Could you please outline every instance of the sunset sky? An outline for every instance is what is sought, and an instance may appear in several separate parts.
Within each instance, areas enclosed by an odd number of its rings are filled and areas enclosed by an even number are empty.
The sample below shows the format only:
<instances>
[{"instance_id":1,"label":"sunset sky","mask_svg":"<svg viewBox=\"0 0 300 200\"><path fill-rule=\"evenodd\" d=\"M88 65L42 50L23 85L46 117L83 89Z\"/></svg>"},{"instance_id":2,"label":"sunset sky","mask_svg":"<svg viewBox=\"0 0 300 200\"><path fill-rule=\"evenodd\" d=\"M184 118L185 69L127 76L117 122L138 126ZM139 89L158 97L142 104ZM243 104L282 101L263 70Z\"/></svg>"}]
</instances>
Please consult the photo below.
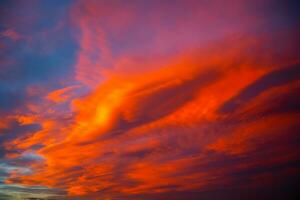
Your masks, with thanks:
<instances>
[{"instance_id":1,"label":"sunset sky","mask_svg":"<svg viewBox=\"0 0 300 200\"><path fill-rule=\"evenodd\" d=\"M0 0L0 200L233 200L283 200L298 199L294 192L300 191L300 8L298 1L269 0L46 0Z\"/></svg>"}]
</instances>

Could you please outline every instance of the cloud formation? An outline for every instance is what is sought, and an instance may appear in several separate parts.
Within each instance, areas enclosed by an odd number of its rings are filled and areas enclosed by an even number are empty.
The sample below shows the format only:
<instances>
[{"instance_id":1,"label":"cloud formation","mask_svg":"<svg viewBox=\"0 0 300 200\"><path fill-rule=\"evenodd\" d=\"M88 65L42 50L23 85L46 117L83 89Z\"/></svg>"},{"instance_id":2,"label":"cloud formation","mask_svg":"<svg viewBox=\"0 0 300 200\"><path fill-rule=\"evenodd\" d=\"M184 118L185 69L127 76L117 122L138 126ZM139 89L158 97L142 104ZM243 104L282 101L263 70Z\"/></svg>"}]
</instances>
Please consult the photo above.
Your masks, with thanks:
<instances>
[{"instance_id":1,"label":"cloud formation","mask_svg":"<svg viewBox=\"0 0 300 200\"><path fill-rule=\"evenodd\" d=\"M16 56L15 62L5 62L17 70L25 69L22 64L32 64L35 60L43 66L41 72L33 65L26 70L26 77L13 87L8 84L17 77L13 74L0 88L0 94L23 92L12 98L16 103L1 98L0 115L1 161L0 170L0 187L5 188L4 196L13 191L14 195L25 195L23 198L86 199L164 199L168 196L172 199L190 198L219 199L222 193L228 198L237 199L229 191L251 199L247 191L265 191L257 199L268 198L275 187L292 188L299 174L299 112L300 66L298 28L286 15L278 15L282 10L271 11L268 6L279 6L271 0L256 4L250 1L230 2L231 6L219 1L211 2L197 1L151 2L139 1L130 3L98 1L77 1L66 5L60 13L68 19L59 17L33 40L26 36L17 38L9 34L15 44L5 43L33 49L25 51L24 55ZM24 61L18 59L27 54L40 56ZM54 43L44 41L49 35L54 39ZM73 38L60 45L61 38ZM49 3L44 7L53 9L53 5ZM71 47L77 47L74 54ZM49 44L45 49L42 44ZM39 26L33 22L32 27Z\"/></svg>"}]
</instances>

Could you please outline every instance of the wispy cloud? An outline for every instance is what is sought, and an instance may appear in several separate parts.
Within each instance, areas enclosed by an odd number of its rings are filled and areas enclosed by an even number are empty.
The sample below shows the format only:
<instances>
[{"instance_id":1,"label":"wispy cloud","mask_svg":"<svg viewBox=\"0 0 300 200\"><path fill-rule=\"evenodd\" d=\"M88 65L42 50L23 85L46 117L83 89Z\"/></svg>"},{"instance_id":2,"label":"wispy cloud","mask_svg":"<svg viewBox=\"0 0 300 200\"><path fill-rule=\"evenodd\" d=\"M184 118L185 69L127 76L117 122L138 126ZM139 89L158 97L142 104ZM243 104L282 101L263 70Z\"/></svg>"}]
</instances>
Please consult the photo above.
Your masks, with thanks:
<instances>
[{"instance_id":1,"label":"wispy cloud","mask_svg":"<svg viewBox=\"0 0 300 200\"><path fill-rule=\"evenodd\" d=\"M294 181L293 177L299 176L299 138L298 134L300 73L299 67L298 42L299 29L291 23L279 23L278 19L287 20L264 6L277 4L271 1L256 4L249 1L231 2L232 7L220 1L211 2L195 1L153 2L139 1L126 4L122 2L76 1L67 5L56 20L44 26L34 23L41 32L33 34L32 40L20 41L20 47L24 48L25 54L16 54L12 67L16 72L0 86L0 94L9 92L18 95L0 99L5 108L0 110L0 156L0 172L2 193L16 198L61 199L99 199L159 199L169 195L174 199L183 199L185 194L192 199L202 195L217 199L216 191L225 191L234 190L241 193L246 189L259 191L281 185L286 186ZM26 78L17 80L22 70ZM57 7L49 3L43 9ZM46 41L47 36L54 39L53 43ZM23 57L28 54L32 57L28 60ZM65 42L60 38L71 37ZM10 85L12 79L17 83ZM10 32L10 38L16 38ZM18 100L12 103L9 99Z\"/></svg>"}]
</instances>

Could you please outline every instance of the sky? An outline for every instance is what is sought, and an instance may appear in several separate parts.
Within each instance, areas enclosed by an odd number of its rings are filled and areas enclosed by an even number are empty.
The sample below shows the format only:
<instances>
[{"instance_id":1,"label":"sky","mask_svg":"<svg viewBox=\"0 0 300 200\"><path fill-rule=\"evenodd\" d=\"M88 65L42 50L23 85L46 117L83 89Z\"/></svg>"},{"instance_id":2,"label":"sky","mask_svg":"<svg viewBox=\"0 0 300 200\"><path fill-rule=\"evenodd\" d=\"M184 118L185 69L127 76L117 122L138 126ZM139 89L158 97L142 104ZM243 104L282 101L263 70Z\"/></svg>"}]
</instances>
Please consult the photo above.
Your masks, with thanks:
<instances>
[{"instance_id":1,"label":"sky","mask_svg":"<svg viewBox=\"0 0 300 200\"><path fill-rule=\"evenodd\" d=\"M273 0L125 0L0 0L0 200L234 200L299 199L300 171L300 26L299 3L295 1Z\"/></svg>"}]
</instances>

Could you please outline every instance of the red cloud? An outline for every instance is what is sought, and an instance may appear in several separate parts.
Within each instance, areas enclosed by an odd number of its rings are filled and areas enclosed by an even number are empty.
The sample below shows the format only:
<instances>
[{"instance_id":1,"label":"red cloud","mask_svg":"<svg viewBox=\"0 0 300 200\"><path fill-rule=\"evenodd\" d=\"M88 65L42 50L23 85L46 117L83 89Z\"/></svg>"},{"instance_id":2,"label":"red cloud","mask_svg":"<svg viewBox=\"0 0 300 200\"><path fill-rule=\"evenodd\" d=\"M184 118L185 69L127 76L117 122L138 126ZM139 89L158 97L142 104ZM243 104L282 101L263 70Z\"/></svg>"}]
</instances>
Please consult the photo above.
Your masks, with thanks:
<instances>
[{"instance_id":1,"label":"red cloud","mask_svg":"<svg viewBox=\"0 0 300 200\"><path fill-rule=\"evenodd\" d=\"M239 114L252 107L247 113L262 113L263 110L256 110L259 104L268 105L268 97L276 94L283 97L285 91L289 91L296 86L284 85L278 88L268 90L256 97L235 113L225 115L218 112L219 108L227 101L274 69L268 66L273 63L279 68L297 60L269 60L270 50L266 56L262 51L259 57L252 58L252 54L247 54L247 49L252 48L257 53L265 43L244 39L244 43L240 40L229 45L231 50L219 55L219 48L209 50L205 55L199 50L174 59L164 67L147 72L133 75L123 74L110 75L99 87L86 97L73 100L73 106L75 117L67 121L48 120L43 117L40 122L43 128L25 140L16 140L12 143L18 148L25 149L37 144L46 145L36 152L46 160L39 163L35 163L31 166L35 173L28 176L17 174L12 174L8 182L19 182L25 184L39 184L66 189L70 195L83 195L103 190L113 193L133 194L149 192L154 193L165 192L174 190L181 191L223 186L232 184L237 179L229 175L236 170L241 171L249 169L252 163L256 162L248 153L253 152L264 145L271 145L283 137L295 137L294 133L289 133L290 127L296 126L298 115L293 113L273 115L263 118L251 119L252 114L248 116ZM226 166L212 167L213 163L222 163L224 158L220 158L218 154L226 154L239 157L246 156L249 160L249 167L237 162L233 168ZM274 156L280 152L275 149L269 155ZM283 151L291 151L287 145ZM234 61L238 59L242 60L238 64ZM224 44L221 48L230 48ZM289 161L282 159L278 163ZM284 93L281 95L278 90Z\"/></svg>"},{"instance_id":2,"label":"red cloud","mask_svg":"<svg viewBox=\"0 0 300 200\"><path fill-rule=\"evenodd\" d=\"M7 30L1 32L0 34L2 37L6 37L14 41L16 41L22 38L17 32L11 29L7 29Z\"/></svg>"},{"instance_id":3,"label":"red cloud","mask_svg":"<svg viewBox=\"0 0 300 200\"><path fill-rule=\"evenodd\" d=\"M131 34L137 37L144 34L131 32L129 27L141 25L136 16L143 17L139 11L129 6L124 9L113 4L103 6L94 2L85 4L82 0L72 10L75 24L81 31L79 38L80 47L75 68L75 78L84 86L89 86L90 92L84 96L67 95L75 87L69 87L54 91L46 95L46 99L59 103L69 99L71 111L60 110L60 105L47 101L36 104L28 104L32 115L20 115L19 120L23 124L29 123L33 120L40 125L41 129L25 137L21 137L5 144L6 149L23 151L34 148L37 154L43 157L42 161L28 164L34 173L27 175L13 172L5 182L29 185L41 185L64 189L70 195L85 195L101 193L105 196L112 198L147 193L158 193L180 191L207 190L213 188L245 187L260 181L262 177L274 178L267 172L270 167L277 166L274 170L283 174L297 174L298 170L287 170L289 163L298 156L299 148L293 141L299 138L293 129L299 128L297 107L283 112L278 108L282 102L292 102L289 97L299 91L299 82L289 77L276 85L265 80L268 75L291 66L298 66L300 59L297 53L297 30L247 35L242 31L229 37L224 29L219 32L222 36L214 38L208 45L196 40L196 45L202 44L202 48L195 47L192 41L172 46L173 39L163 42L168 39L161 31L160 17L165 15L163 8L145 20L154 31L155 38L148 38L155 44L139 54L138 50L131 46L118 51L111 47L116 39L124 34L129 39ZM170 24L171 30L184 30L188 33L201 33L195 26L195 21L185 27L184 19L201 18L192 8L191 18L187 15ZM238 13L227 8L225 17L230 19ZM210 19L217 26L223 17L212 15ZM249 27L254 27L256 17L249 16ZM180 48L176 51L168 51L167 45ZM231 112L225 112L228 105L235 105ZM238 6L239 13L245 9ZM229 24L240 30L240 25L236 26ZM147 43L144 38L140 38L143 43ZM161 54L160 47L166 51ZM269 83L263 87L260 83ZM251 95L252 90L259 91ZM209 17L210 13L202 14ZM171 35L177 39L176 34Z\"/></svg>"}]
</instances>

